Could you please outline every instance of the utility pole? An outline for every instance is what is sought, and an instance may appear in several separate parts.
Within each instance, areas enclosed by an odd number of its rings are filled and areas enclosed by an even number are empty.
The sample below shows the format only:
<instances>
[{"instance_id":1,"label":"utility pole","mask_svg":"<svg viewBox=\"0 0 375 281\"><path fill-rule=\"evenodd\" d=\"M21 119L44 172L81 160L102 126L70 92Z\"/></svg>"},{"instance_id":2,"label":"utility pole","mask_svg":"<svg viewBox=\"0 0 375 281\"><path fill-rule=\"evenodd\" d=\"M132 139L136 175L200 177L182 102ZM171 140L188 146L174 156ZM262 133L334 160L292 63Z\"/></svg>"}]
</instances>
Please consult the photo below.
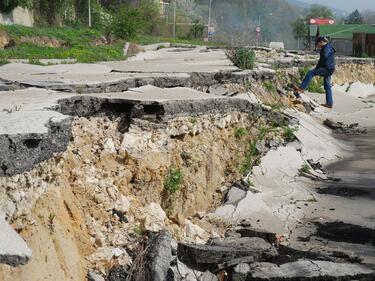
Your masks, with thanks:
<instances>
[{"instance_id":1,"label":"utility pole","mask_svg":"<svg viewBox=\"0 0 375 281\"><path fill-rule=\"evenodd\" d=\"M259 31L257 35L257 43L258 47L260 43L260 38L262 30L261 27L261 17L268 16L272 16L273 14L274 13L270 13L266 14L258 14L258 25Z\"/></svg>"},{"instance_id":2,"label":"utility pole","mask_svg":"<svg viewBox=\"0 0 375 281\"><path fill-rule=\"evenodd\" d=\"M88 0L88 12L89 26L90 28L92 26L91 15L91 0Z\"/></svg>"},{"instance_id":3,"label":"utility pole","mask_svg":"<svg viewBox=\"0 0 375 281\"><path fill-rule=\"evenodd\" d=\"M174 10L173 19L174 17L173 22L173 37L176 37L176 8L177 4L176 1L178 0L174 0Z\"/></svg>"},{"instance_id":4,"label":"utility pole","mask_svg":"<svg viewBox=\"0 0 375 281\"><path fill-rule=\"evenodd\" d=\"M208 23L208 33L207 35L209 39L210 37L210 30L209 32L211 25L211 14L212 4L212 0L209 0L209 8Z\"/></svg>"}]
</instances>

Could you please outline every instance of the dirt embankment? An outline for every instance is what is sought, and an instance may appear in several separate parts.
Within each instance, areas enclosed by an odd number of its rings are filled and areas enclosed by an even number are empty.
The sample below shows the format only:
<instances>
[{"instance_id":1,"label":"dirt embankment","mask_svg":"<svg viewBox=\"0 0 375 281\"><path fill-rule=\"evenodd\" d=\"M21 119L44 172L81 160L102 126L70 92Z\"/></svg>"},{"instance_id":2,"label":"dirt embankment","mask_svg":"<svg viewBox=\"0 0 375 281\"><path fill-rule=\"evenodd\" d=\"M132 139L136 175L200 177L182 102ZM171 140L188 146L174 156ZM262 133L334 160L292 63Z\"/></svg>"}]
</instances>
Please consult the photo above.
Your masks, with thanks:
<instances>
[{"instance_id":1,"label":"dirt embankment","mask_svg":"<svg viewBox=\"0 0 375 281\"><path fill-rule=\"evenodd\" d=\"M202 241L213 235L219 235L221 230L211 226L204 230L192 223L194 216L201 216L210 209L220 204L225 186L241 178L241 167L246 164L245 156L261 131L263 140L274 139L282 129L276 129L263 118L256 119L247 113L231 113L193 117L183 117L159 123L136 120L125 135L118 131L119 120L111 121L108 117L78 118L73 122L73 139L66 152L40 164L31 171L23 174L0 179L3 197L10 201L5 212L33 251L33 257L27 265L17 268L0 265L0 280L85 280L87 269L95 267L105 273L115 264L126 265L130 263L139 239L146 229L160 227L147 214L151 212L149 203L161 204L168 218L161 221L178 239L190 241ZM166 183L175 171L180 174L180 182L166 188Z\"/></svg>"},{"instance_id":2,"label":"dirt embankment","mask_svg":"<svg viewBox=\"0 0 375 281\"><path fill-rule=\"evenodd\" d=\"M333 83L341 85L347 83L359 82L364 83L375 83L375 66L372 64L343 64L338 66L335 73L333 77Z\"/></svg>"}]
</instances>

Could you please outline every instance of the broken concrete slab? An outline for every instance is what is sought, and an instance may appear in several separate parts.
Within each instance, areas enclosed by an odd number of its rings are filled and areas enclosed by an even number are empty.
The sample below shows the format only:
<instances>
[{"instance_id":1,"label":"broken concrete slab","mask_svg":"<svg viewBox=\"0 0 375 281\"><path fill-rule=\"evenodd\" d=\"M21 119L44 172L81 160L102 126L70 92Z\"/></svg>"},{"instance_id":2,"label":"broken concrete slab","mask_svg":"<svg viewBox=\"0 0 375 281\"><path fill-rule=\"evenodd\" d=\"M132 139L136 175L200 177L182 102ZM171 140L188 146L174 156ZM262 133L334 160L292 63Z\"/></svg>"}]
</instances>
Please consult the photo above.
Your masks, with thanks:
<instances>
[{"instance_id":1,"label":"broken concrete slab","mask_svg":"<svg viewBox=\"0 0 375 281\"><path fill-rule=\"evenodd\" d=\"M207 49L204 47L197 47L195 48L190 48L186 49L182 52L177 48L164 48L157 51L144 52L137 55L130 60L125 61L107 62L102 62L101 64L106 65L117 71L126 72L147 72L172 73L170 72L179 73L208 72L216 72L229 70L231 71L239 69L234 66L226 56L224 50L209 50L209 52L200 52Z\"/></svg>"},{"instance_id":2,"label":"broken concrete slab","mask_svg":"<svg viewBox=\"0 0 375 281\"><path fill-rule=\"evenodd\" d=\"M34 75L41 74L39 75L63 74L67 73L75 75L83 74L107 74L111 72L112 68L108 66L99 64L84 64L80 63L74 64L64 64L44 66L30 64L16 63L10 63L0 67L0 73L10 73L24 75L22 74L30 75Z\"/></svg>"},{"instance_id":3,"label":"broken concrete slab","mask_svg":"<svg viewBox=\"0 0 375 281\"><path fill-rule=\"evenodd\" d=\"M0 95L0 151L0 176L7 176L22 172L30 169L36 164L51 157L56 152L61 152L65 150L71 137L71 118L55 111L46 109L57 105L58 97L51 95L47 90L31 89L26 89L13 92L1 92ZM65 98L70 95L64 95Z\"/></svg>"},{"instance_id":4,"label":"broken concrete slab","mask_svg":"<svg viewBox=\"0 0 375 281\"><path fill-rule=\"evenodd\" d=\"M225 204L235 204L246 196L246 191L235 186L231 187L225 196L225 201L224 199Z\"/></svg>"},{"instance_id":5,"label":"broken concrete slab","mask_svg":"<svg viewBox=\"0 0 375 281\"><path fill-rule=\"evenodd\" d=\"M105 281L104 277L103 277L99 274L93 271L89 271L87 275L87 277L88 281Z\"/></svg>"},{"instance_id":6,"label":"broken concrete slab","mask_svg":"<svg viewBox=\"0 0 375 281\"><path fill-rule=\"evenodd\" d=\"M151 234L148 243L148 250L144 259L144 279L141 280L165 281L167 277L168 271L170 267L171 262L173 258L172 253L172 237L170 233L166 231L162 231L157 234Z\"/></svg>"},{"instance_id":7,"label":"broken concrete slab","mask_svg":"<svg viewBox=\"0 0 375 281\"><path fill-rule=\"evenodd\" d=\"M202 271L196 270L188 267L188 266L177 259L174 265L169 268L168 273L166 281L178 281L195 280L196 281L203 273ZM189 278L193 278L193 279L189 279Z\"/></svg>"},{"instance_id":8,"label":"broken concrete slab","mask_svg":"<svg viewBox=\"0 0 375 281\"><path fill-rule=\"evenodd\" d=\"M276 233L271 232L266 230L259 229L248 227L243 227L236 229L236 233L238 233L242 236L240 237L258 237L263 239L268 242L272 244L276 242Z\"/></svg>"},{"instance_id":9,"label":"broken concrete slab","mask_svg":"<svg viewBox=\"0 0 375 281\"><path fill-rule=\"evenodd\" d=\"M365 266L356 264L336 263L326 261L308 260L302 260L294 262L283 264L279 266L271 263L255 263L250 265L251 269L251 275L250 280L259 281L268 280L266 281L293 280L305 281L332 280L369 280L367 281L374 280L375 276L375 272L372 270L365 267Z\"/></svg>"},{"instance_id":10,"label":"broken concrete slab","mask_svg":"<svg viewBox=\"0 0 375 281\"><path fill-rule=\"evenodd\" d=\"M250 267L249 264L245 263L243 263L236 265L233 269L231 275L231 280L234 281L246 281L247 277L248 276L250 271Z\"/></svg>"},{"instance_id":11,"label":"broken concrete slab","mask_svg":"<svg viewBox=\"0 0 375 281\"><path fill-rule=\"evenodd\" d=\"M218 277L209 271L205 271L199 278L198 281L219 281Z\"/></svg>"},{"instance_id":12,"label":"broken concrete slab","mask_svg":"<svg viewBox=\"0 0 375 281\"><path fill-rule=\"evenodd\" d=\"M227 238L221 241L215 239L211 245L202 245L184 244L180 243L178 247L178 256L181 261L192 266L212 264L221 264L243 257L252 257L256 260L268 260L277 255L277 251L273 246L262 239L258 238Z\"/></svg>"},{"instance_id":13,"label":"broken concrete slab","mask_svg":"<svg viewBox=\"0 0 375 281\"><path fill-rule=\"evenodd\" d=\"M0 263L4 263L12 266L25 265L32 256L32 252L25 242L18 234L5 220L0 213Z\"/></svg>"},{"instance_id":14,"label":"broken concrete slab","mask_svg":"<svg viewBox=\"0 0 375 281\"><path fill-rule=\"evenodd\" d=\"M236 111L252 113L256 114L263 110L261 107L257 107L248 101L241 99L222 97L207 94L188 88L179 88L163 89L152 86L145 86L140 88L134 89L121 93L94 94L75 96L71 98L61 99L59 102L60 108L60 112L70 115L85 116L91 116L102 112L129 113L136 114L139 118L145 115L167 118L179 116L194 116L204 114L219 113Z\"/></svg>"},{"instance_id":15,"label":"broken concrete slab","mask_svg":"<svg viewBox=\"0 0 375 281\"><path fill-rule=\"evenodd\" d=\"M126 271L125 267L121 266L116 266L112 268L111 269L107 277L106 281L122 281L127 279L128 275Z\"/></svg>"}]
</instances>

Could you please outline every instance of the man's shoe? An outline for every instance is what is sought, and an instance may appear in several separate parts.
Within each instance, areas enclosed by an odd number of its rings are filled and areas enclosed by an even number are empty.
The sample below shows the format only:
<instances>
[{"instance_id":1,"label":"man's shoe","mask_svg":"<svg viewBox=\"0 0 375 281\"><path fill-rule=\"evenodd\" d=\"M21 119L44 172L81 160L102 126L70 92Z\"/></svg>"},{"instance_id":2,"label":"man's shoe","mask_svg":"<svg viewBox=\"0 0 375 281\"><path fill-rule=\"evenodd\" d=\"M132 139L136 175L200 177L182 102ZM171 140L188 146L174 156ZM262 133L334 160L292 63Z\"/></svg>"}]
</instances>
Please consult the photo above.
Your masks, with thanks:
<instances>
[{"instance_id":1,"label":"man's shoe","mask_svg":"<svg viewBox=\"0 0 375 281\"><path fill-rule=\"evenodd\" d=\"M321 104L321 106L331 109L333 108L333 105L325 104Z\"/></svg>"},{"instance_id":2,"label":"man's shoe","mask_svg":"<svg viewBox=\"0 0 375 281\"><path fill-rule=\"evenodd\" d=\"M304 89L300 88L299 86L293 85L292 85L294 92L300 93L304 93Z\"/></svg>"}]
</instances>

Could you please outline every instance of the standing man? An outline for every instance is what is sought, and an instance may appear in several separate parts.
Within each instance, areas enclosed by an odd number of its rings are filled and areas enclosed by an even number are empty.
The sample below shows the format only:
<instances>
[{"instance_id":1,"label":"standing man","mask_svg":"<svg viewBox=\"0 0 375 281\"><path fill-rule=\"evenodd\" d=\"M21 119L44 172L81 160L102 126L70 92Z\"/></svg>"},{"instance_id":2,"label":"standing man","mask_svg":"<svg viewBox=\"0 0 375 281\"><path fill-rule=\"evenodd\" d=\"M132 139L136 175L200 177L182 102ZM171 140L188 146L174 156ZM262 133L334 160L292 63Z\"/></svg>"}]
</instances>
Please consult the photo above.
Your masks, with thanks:
<instances>
[{"instance_id":1,"label":"standing man","mask_svg":"<svg viewBox=\"0 0 375 281\"><path fill-rule=\"evenodd\" d=\"M294 89L297 97L307 89L312 79L316 76L320 76L324 77L324 87L326 94L326 103L321 105L328 108L333 108L333 100L331 78L335 70L335 53L336 51L332 45L326 37L321 36L317 38L316 45L320 50L320 58L318 63L316 67L308 72L305 77L302 83L299 87L295 85Z\"/></svg>"}]
</instances>

